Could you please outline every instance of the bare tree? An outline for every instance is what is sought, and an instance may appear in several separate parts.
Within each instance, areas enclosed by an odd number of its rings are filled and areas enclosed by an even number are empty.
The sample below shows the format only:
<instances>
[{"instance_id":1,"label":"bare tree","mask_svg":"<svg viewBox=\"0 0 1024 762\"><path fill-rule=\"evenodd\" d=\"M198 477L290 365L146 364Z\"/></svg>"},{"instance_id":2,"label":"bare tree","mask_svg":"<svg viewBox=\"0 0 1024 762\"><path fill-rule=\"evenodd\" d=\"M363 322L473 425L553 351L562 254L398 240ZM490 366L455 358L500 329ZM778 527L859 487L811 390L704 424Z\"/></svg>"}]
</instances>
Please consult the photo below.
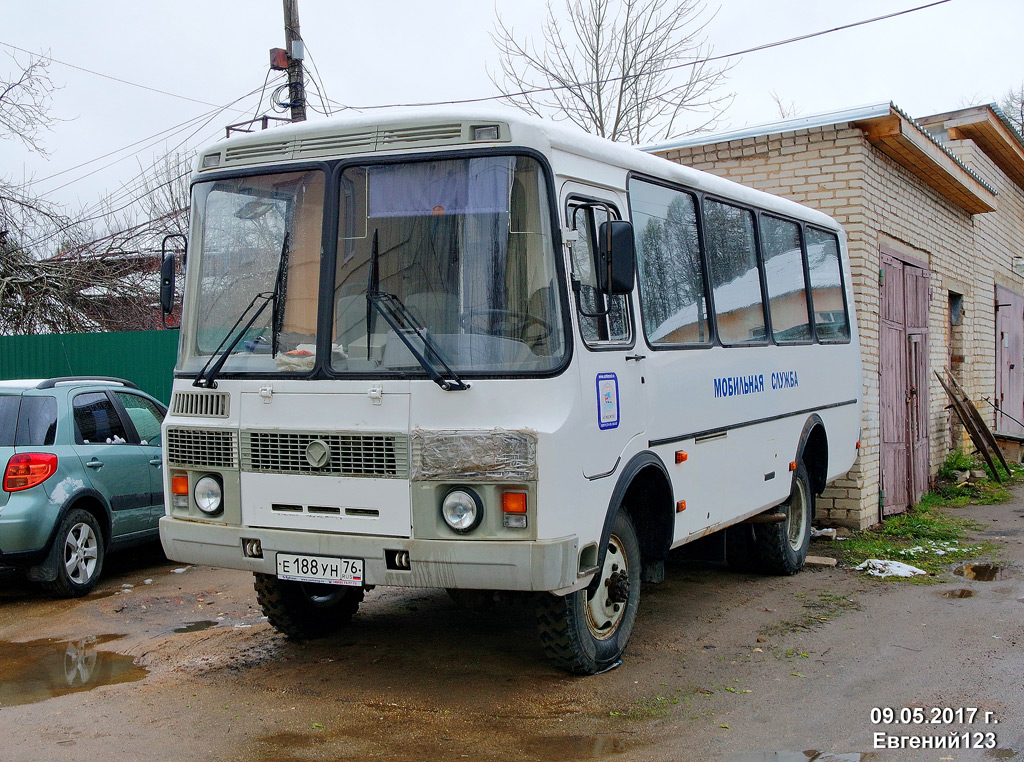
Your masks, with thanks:
<instances>
[{"instance_id":1,"label":"bare tree","mask_svg":"<svg viewBox=\"0 0 1024 762\"><path fill-rule=\"evenodd\" d=\"M703 36L706 25L703 0L564 0L557 10L553 0L549 0L540 46L528 38L520 39L498 14L492 38L499 50L502 77L491 76L494 83L512 104L532 114L568 120L590 132L613 140L643 143L711 128L731 101L731 95L717 96L727 68L707 62L712 50Z\"/></svg>"},{"instance_id":2,"label":"bare tree","mask_svg":"<svg viewBox=\"0 0 1024 762\"><path fill-rule=\"evenodd\" d=\"M41 132L48 129L54 120L48 111L55 88L47 70L51 61L45 56L31 58L26 64L22 64L14 55L9 55L14 71L9 75L0 75L0 139L19 141L31 150L46 155L39 138Z\"/></svg>"},{"instance_id":3,"label":"bare tree","mask_svg":"<svg viewBox=\"0 0 1024 762\"><path fill-rule=\"evenodd\" d=\"M157 298L159 262L157 256L140 245L125 246L155 237L139 237L139 229L153 229L149 221L126 230L116 224L106 226L114 232L97 238L91 226L68 215L65 210L33 193L29 183L0 178L0 335L153 328L159 317L153 305ZM45 154L40 135L54 122L49 113L50 100L55 88L48 76L46 57L35 57L23 64L12 57L16 71L10 76L0 77L0 139L19 141L30 150ZM156 208L165 202L179 211L162 219L173 220L173 229L182 230L178 189L170 193L154 180L153 193L144 194Z\"/></svg>"},{"instance_id":4,"label":"bare tree","mask_svg":"<svg viewBox=\"0 0 1024 762\"><path fill-rule=\"evenodd\" d=\"M800 110L793 101L785 102L777 92L773 90L769 93L775 105L778 115L780 119L788 119L796 117L800 114Z\"/></svg>"},{"instance_id":5,"label":"bare tree","mask_svg":"<svg viewBox=\"0 0 1024 762\"><path fill-rule=\"evenodd\" d=\"M1015 128L1019 134L1024 135L1024 82L1021 85L1007 92L1002 99L999 104L1003 113Z\"/></svg>"}]
</instances>

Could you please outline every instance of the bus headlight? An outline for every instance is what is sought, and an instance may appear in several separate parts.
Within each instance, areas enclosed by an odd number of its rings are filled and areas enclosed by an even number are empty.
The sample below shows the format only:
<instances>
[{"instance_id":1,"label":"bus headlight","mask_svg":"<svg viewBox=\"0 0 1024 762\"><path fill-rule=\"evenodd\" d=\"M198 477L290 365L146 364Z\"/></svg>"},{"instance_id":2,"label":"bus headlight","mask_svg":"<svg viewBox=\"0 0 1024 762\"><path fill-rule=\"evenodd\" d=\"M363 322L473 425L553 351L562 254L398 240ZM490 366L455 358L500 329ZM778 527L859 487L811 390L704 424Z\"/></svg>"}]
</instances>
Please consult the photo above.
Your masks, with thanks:
<instances>
[{"instance_id":1,"label":"bus headlight","mask_svg":"<svg viewBox=\"0 0 1024 762\"><path fill-rule=\"evenodd\" d=\"M444 520L451 529L459 533L467 533L475 529L481 522L483 515L483 505L481 499L473 490L461 487L450 490L444 497L441 507L441 513Z\"/></svg>"},{"instance_id":2,"label":"bus headlight","mask_svg":"<svg viewBox=\"0 0 1024 762\"><path fill-rule=\"evenodd\" d=\"M219 479L211 475L206 475L197 480L193 492L193 497L199 510L206 515L213 516L220 514L223 510L223 490Z\"/></svg>"}]
</instances>

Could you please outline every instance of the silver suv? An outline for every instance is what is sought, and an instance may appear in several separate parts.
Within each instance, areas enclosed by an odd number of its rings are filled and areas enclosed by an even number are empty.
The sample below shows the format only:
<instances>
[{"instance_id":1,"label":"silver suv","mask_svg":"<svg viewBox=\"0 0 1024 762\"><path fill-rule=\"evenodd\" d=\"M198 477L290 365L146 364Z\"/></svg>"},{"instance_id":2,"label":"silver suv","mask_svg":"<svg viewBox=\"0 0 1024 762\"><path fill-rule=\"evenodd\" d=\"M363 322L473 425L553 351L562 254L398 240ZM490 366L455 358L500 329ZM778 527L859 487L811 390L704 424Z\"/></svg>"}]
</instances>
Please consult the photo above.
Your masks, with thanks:
<instances>
[{"instance_id":1,"label":"silver suv","mask_svg":"<svg viewBox=\"0 0 1024 762\"><path fill-rule=\"evenodd\" d=\"M0 497L0 566L27 569L29 579L40 583L52 593L67 597L84 596L96 585L108 550L158 539L158 520L164 514L161 466L161 424L167 409L158 401L123 379L70 377L42 380L0 381L0 465L5 464Z\"/></svg>"}]
</instances>

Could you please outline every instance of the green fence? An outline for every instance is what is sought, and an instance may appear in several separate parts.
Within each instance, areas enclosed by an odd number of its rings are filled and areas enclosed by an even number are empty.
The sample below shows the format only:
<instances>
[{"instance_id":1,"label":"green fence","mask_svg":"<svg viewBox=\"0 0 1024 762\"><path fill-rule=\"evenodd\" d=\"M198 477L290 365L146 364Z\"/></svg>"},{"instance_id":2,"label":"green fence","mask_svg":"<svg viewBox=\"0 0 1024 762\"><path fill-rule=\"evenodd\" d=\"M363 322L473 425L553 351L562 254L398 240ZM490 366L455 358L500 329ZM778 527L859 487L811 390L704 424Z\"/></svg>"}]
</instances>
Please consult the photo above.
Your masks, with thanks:
<instances>
[{"instance_id":1,"label":"green fence","mask_svg":"<svg viewBox=\"0 0 1024 762\"><path fill-rule=\"evenodd\" d=\"M0 380L45 378L74 375L94 375L113 376L127 379L166 404L169 400L179 332L175 330L17 336L0 336Z\"/></svg>"}]
</instances>

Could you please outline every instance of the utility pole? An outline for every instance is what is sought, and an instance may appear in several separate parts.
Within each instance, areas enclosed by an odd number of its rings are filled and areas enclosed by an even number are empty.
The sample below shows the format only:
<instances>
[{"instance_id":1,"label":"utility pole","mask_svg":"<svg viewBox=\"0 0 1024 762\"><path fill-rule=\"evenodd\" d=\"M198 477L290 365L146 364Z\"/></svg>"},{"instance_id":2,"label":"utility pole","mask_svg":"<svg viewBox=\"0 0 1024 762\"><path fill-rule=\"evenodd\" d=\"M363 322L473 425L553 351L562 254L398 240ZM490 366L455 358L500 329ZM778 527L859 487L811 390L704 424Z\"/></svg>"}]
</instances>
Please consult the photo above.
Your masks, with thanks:
<instances>
[{"instance_id":1,"label":"utility pole","mask_svg":"<svg viewBox=\"0 0 1024 762\"><path fill-rule=\"evenodd\" d=\"M289 99L291 110L291 122L306 121L306 102L304 86L304 73L303 68L304 48L300 32L298 5L298 0L283 0L286 49L288 56Z\"/></svg>"}]
</instances>

